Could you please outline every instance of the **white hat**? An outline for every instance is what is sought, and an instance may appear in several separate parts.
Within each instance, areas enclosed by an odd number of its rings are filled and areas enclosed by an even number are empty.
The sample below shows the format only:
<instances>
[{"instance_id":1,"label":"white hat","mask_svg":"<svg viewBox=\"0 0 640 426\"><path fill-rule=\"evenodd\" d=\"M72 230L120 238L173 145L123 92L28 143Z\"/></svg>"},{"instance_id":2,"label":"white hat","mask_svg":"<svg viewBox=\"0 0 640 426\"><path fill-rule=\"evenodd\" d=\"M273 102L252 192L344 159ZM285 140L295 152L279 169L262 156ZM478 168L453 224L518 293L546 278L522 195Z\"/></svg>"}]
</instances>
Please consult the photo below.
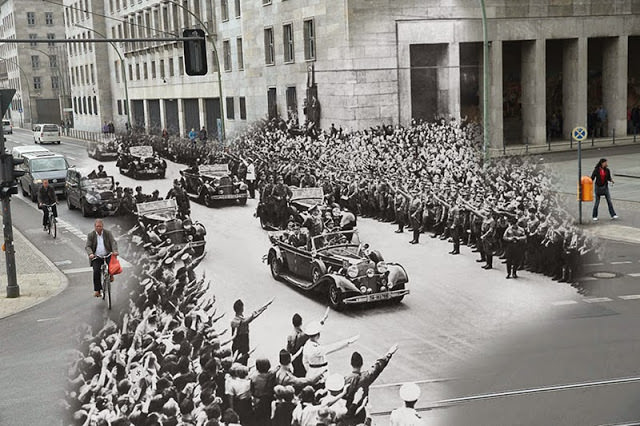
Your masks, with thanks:
<instances>
[{"instance_id":1,"label":"white hat","mask_svg":"<svg viewBox=\"0 0 640 426\"><path fill-rule=\"evenodd\" d=\"M403 401L408 402L417 401L419 398L421 393L420 389L418 385L414 383L406 383L401 386L399 392L399 396Z\"/></svg>"},{"instance_id":2,"label":"white hat","mask_svg":"<svg viewBox=\"0 0 640 426\"><path fill-rule=\"evenodd\" d=\"M342 375L338 374L331 374L327 379L325 385L327 389L327 390L337 392L341 391L344 387L344 379Z\"/></svg>"},{"instance_id":3,"label":"white hat","mask_svg":"<svg viewBox=\"0 0 640 426\"><path fill-rule=\"evenodd\" d=\"M319 334L322 328L322 326L319 321L312 321L305 327L304 331L307 336L313 336Z\"/></svg>"}]
</instances>

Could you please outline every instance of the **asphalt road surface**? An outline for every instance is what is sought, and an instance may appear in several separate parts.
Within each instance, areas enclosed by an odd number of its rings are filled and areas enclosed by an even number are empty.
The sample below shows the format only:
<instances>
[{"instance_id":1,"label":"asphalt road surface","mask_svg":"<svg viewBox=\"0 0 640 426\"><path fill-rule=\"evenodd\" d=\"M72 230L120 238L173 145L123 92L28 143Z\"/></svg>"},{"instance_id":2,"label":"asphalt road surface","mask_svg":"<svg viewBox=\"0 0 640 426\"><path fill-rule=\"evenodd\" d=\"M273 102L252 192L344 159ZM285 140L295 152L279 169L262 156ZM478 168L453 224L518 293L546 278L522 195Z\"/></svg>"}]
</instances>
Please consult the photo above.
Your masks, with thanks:
<instances>
[{"instance_id":1,"label":"asphalt road surface","mask_svg":"<svg viewBox=\"0 0 640 426\"><path fill-rule=\"evenodd\" d=\"M418 380L423 393L418 405L427 424L459 425L525 425L532 424L567 425L604 424L640 418L635 397L638 385L633 383L518 395L458 404L426 411L441 400L498 392L636 376L640 303L640 284L640 251L637 246L612 243L608 261L588 272L614 271L615 279L584 279L586 295L577 294L576 289L524 271L520 280L505 280L504 264L492 271L483 271L475 261L477 255L464 246L460 256L448 256L452 244L423 235L418 246L409 245L410 234L395 234L391 225L363 218L359 223L361 239L382 252L386 260L402 263L409 275L411 294L398 306L378 305L331 313L321 340L327 343L359 334L361 339L351 348L329 355L329 367L333 372L348 373L351 350L358 350L369 364L396 342L401 347L372 390L372 410L379 413L377 424L387 424L387 412L401 404L396 393L401 382ZM256 347L256 355L268 355L274 362L291 328L290 317L298 311L306 321L321 317L327 305L323 298L311 297L273 279L263 258L270 245L254 214L256 201L251 199L247 205L209 208L192 203L192 218L203 223L207 230L207 256L198 270L211 280L218 306L231 320L233 301L241 297L249 311L275 296L275 302L251 327L251 345ZM92 297L88 272L67 274L73 279L68 289L51 301L2 321L11 332L0 334L0 354L3 364L2 383L19 383L26 389L38 386L44 402L36 410L53 410L55 399L52 395L64 373L64 355L72 345L69 341L75 324L104 315L102 307ZM46 242L40 227L40 214L32 203L21 196L14 197L14 224L54 262L71 260L75 269L87 268L81 236L92 229L93 219L83 218L78 211L69 212L62 201L58 212L64 227L57 242ZM169 163L166 180L135 181L119 174L113 161L104 166L124 187L142 185L146 194L157 188L164 197L182 166ZM3 386L0 395L0 412L24 417L33 397ZM52 151L64 153L74 165L95 168L99 162L87 158L84 143L63 138L62 144L49 146ZM6 145L33 143L30 132L16 131ZM27 422L13 422L10 415L0 414L1 424L46 424L32 413ZM23 377L24 353L35 359L28 367L30 380ZM34 320L56 318L36 325L44 330L40 334L33 332ZM41 384L44 376L52 377L49 386ZM45 340L42 333L50 326L53 331ZM108 229L118 219L106 219Z\"/></svg>"}]
</instances>

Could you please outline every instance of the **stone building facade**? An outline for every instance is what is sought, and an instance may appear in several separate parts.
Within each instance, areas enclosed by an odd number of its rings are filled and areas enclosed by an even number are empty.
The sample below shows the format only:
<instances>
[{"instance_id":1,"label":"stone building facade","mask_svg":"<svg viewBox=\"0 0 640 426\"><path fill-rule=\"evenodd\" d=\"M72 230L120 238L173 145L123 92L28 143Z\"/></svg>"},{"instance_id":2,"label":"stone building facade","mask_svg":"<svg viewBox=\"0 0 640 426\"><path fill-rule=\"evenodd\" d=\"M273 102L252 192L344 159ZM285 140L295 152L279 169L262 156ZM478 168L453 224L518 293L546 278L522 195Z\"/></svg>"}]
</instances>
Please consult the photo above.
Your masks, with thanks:
<instances>
[{"instance_id":1,"label":"stone building facade","mask_svg":"<svg viewBox=\"0 0 640 426\"><path fill-rule=\"evenodd\" d=\"M472 0L207 0L107 0L105 6L107 34L113 37L151 37L181 33L183 29L199 26L186 9L201 19L214 40L220 63L226 128L229 135L266 116L295 117L304 122L305 104L311 104L316 95L320 112L320 126L359 129L384 123L408 125L412 119L433 120L442 117L478 119L482 116L482 26L480 2ZM640 0L485 0L488 22L490 90L489 97L491 143L495 148L508 144L540 144L551 138L568 138L571 127L586 125L603 136L621 135L627 132L627 111L640 100L640 61L631 53L640 49ZM181 43L126 44L124 50L132 116L136 125L155 132L165 128L180 135L204 126L214 136L220 115L218 86L211 47L209 51L209 75L198 77L185 76ZM120 87L122 78L113 48L108 51L112 87ZM123 97L119 88L113 96L114 121L124 121ZM598 125L592 122L596 109L606 110L606 120ZM308 89L311 82L316 84L317 93Z\"/></svg>"},{"instance_id":2,"label":"stone building facade","mask_svg":"<svg viewBox=\"0 0 640 426\"><path fill-rule=\"evenodd\" d=\"M30 128L33 123L59 123L65 115L64 109L68 107L68 76L66 70L66 46L47 42L48 39L59 39L65 37L62 9L57 5L45 3L39 0L0 0L0 39L33 39L33 43L0 43L0 84L4 87L17 89L7 114L15 126Z\"/></svg>"}]
</instances>

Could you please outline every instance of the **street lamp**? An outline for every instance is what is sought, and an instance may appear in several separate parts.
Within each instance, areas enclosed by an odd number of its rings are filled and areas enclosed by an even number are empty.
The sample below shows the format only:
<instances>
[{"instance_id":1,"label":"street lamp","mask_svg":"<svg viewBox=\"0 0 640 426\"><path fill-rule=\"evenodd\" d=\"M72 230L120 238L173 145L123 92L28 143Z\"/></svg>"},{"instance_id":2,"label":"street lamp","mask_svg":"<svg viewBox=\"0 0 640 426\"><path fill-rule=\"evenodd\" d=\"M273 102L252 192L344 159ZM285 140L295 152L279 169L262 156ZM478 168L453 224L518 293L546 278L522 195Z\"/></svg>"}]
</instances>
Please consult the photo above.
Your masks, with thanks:
<instances>
[{"instance_id":1,"label":"street lamp","mask_svg":"<svg viewBox=\"0 0 640 426\"><path fill-rule=\"evenodd\" d=\"M488 147L489 143L489 121L488 117L489 111L488 112L489 104L489 82L488 84L489 74L488 69L489 53L487 23L485 0L480 0L480 4L482 12L483 44L483 158L485 167L488 165L489 157Z\"/></svg>"},{"instance_id":2,"label":"street lamp","mask_svg":"<svg viewBox=\"0 0 640 426\"><path fill-rule=\"evenodd\" d=\"M113 47L117 54L120 60L121 67L121 71L122 79L124 83L126 103L126 109L128 125L129 129L131 129L130 105L129 103L128 86L126 72L124 61L124 59L122 55L117 47L113 42L109 41L109 44ZM85 29L92 32L96 34L102 38L107 39L106 35L91 28L84 26L80 24L76 23L74 26Z\"/></svg>"},{"instance_id":3,"label":"street lamp","mask_svg":"<svg viewBox=\"0 0 640 426\"><path fill-rule=\"evenodd\" d=\"M200 18L188 9L173 0L163 0L162 3L170 3L182 9L195 18L202 27L205 32L206 36L211 42L213 49L213 54L218 75L219 100L220 118L221 122L220 131L220 142L224 145L225 136L224 111L222 89L221 70L219 62L218 54L214 40L213 35L209 33L206 26Z\"/></svg>"}]
</instances>

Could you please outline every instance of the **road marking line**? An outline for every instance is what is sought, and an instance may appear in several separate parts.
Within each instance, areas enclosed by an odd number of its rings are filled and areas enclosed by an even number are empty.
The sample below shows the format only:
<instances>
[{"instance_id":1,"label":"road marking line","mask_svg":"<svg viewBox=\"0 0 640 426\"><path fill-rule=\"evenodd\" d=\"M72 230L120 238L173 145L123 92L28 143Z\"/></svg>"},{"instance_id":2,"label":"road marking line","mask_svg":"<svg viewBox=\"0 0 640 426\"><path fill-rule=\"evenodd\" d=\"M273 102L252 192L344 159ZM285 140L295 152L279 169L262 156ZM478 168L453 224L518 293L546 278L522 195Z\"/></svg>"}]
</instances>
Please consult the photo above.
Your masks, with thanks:
<instances>
[{"instance_id":1,"label":"road marking line","mask_svg":"<svg viewBox=\"0 0 640 426\"><path fill-rule=\"evenodd\" d=\"M548 392L560 391L593 387L640 382L640 377L626 377L606 380L568 384L547 386L543 387L485 394L442 400L433 402L432 404L425 407L420 407L415 410L420 411L425 411L437 408L444 408L469 402L502 398L506 397L519 396ZM391 411L377 412L371 414L378 416L385 415L389 415Z\"/></svg>"},{"instance_id":2,"label":"road marking line","mask_svg":"<svg viewBox=\"0 0 640 426\"><path fill-rule=\"evenodd\" d=\"M79 268L65 269L61 271L65 274L83 273L86 272L92 272L94 268L90 267L86 267L84 268Z\"/></svg>"},{"instance_id":3,"label":"road marking line","mask_svg":"<svg viewBox=\"0 0 640 426\"><path fill-rule=\"evenodd\" d=\"M640 299L640 294L635 294L637 295L627 295L619 296L620 299L627 300L633 300Z\"/></svg>"},{"instance_id":4,"label":"road marking line","mask_svg":"<svg viewBox=\"0 0 640 426\"><path fill-rule=\"evenodd\" d=\"M60 266L68 264L70 264L73 262L70 260L64 260L55 262L53 263L57 266Z\"/></svg>"},{"instance_id":5,"label":"road marking line","mask_svg":"<svg viewBox=\"0 0 640 426\"><path fill-rule=\"evenodd\" d=\"M610 264L615 265L626 264L630 264L634 262L631 261L618 261L614 262L610 262Z\"/></svg>"},{"instance_id":6,"label":"road marking line","mask_svg":"<svg viewBox=\"0 0 640 426\"><path fill-rule=\"evenodd\" d=\"M607 297L600 297L598 298L587 298L583 299L584 302L589 303L596 303L609 302L613 300Z\"/></svg>"},{"instance_id":7,"label":"road marking line","mask_svg":"<svg viewBox=\"0 0 640 426\"><path fill-rule=\"evenodd\" d=\"M54 318L50 318L38 319L37 322L42 322L58 320L61 317L52 317Z\"/></svg>"},{"instance_id":8,"label":"road marking line","mask_svg":"<svg viewBox=\"0 0 640 426\"><path fill-rule=\"evenodd\" d=\"M421 384L438 383L451 381L458 380L457 378L438 378L436 379L428 379L413 381L410 383ZM370 386L371 389L375 389L401 386L408 382L398 382L394 383L383 384L373 385Z\"/></svg>"},{"instance_id":9,"label":"road marking line","mask_svg":"<svg viewBox=\"0 0 640 426\"><path fill-rule=\"evenodd\" d=\"M565 301L560 301L552 302L552 305L557 306L569 305L578 304L578 301L572 300L563 300Z\"/></svg>"},{"instance_id":10,"label":"road marking line","mask_svg":"<svg viewBox=\"0 0 640 426\"><path fill-rule=\"evenodd\" d=\"M628 274L629 276L634 277L640 277L640 273L632 273Z\"/></svg>"}]
</instances>

